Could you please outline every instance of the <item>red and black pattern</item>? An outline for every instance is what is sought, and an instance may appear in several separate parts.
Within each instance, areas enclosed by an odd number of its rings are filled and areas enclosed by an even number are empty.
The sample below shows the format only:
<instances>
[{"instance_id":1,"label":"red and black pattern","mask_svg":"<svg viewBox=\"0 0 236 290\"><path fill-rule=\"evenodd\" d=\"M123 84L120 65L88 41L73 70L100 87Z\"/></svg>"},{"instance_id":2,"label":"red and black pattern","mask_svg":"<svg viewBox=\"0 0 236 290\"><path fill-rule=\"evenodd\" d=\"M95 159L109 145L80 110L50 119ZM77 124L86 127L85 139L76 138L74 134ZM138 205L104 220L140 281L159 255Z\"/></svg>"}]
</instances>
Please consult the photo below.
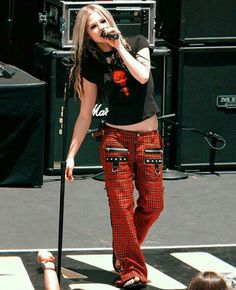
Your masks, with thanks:
<instances>
[{"instance_id":1,"label":"red and black pattern","mask_svg":"<svg viewBox=\"0 0 236 290\"><path fill-rule=\"evenodd\" d=\"M146 236L151 226L158 218L163 208L164 203L163 199L162 158L161 141L158 131L140 132L135 132L116 129L106 127L104 133L100 148L101 160L103 166L105 178L105 182L110 210L113 236L113 249L117 258L121 264L121 284L138 275L145 284L147 281L147 271L143 254L140 247ZM136 209L134 198L134 184L139 194Z\"/></svg>"},{"instance_id":2,"label":"red and black pattern","mask_svg":"<svg viewBox=\"0 0 236 290\"><path fill-rule=\"evenodd\" d=\"M129 88L127 86L127 74L125 70L121 70L122 69L118 70L114 70L112 77L114 82L117 84L118 84L122 87L122 91L125 96L129 96L130 95Z\"/></svg>"}]
</instances>

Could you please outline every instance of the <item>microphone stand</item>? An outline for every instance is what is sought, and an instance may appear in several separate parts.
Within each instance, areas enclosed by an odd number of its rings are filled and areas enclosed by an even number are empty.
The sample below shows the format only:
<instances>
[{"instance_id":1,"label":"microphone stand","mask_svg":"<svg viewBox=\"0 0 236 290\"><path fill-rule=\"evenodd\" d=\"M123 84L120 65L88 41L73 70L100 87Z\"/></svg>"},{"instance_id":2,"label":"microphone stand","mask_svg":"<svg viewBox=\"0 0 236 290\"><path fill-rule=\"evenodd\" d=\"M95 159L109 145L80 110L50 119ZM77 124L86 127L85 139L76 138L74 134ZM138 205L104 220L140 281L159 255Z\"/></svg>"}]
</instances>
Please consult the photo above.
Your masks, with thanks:
<instances>
[{"instance_id":1,"label":"microphone stand","mask_svg":"<svg viewBox=\"0 0 236 290\"><path fill-rule=\"evenodd\" d=\"M171 125L169 125L169 131L172 126L173 125L183 130L189 131L200 134L201 135L206 139L208 143L211 148L210 154L209 165L210 171L211 173L215 173L214 168L215 170L215 160L216 150L222 149L226 146L226 142L223 137L222 137L216 133L209 132L207 133L203 132L199 129L190 127L186 127L182 125L177 122L175 122L168 120L163 120ZM164 172L167 174L164 179L180 179L179 174L180 172L176 175L176 171L171 170L171 171L167 168L168 169ZM217 142L222 142L223 144L222 146L217 148ZM211 137L211 142L207 139ZM168 140L167 144L167 148L169 146L168 142L170 141ZM184 178L188 178L186 177L181 177ZM162 117L165 118L165 116ZM161 116L160 119L162 118ZM171 174L174 173L173 175Z\"/></svg>"},{"instance_id":2,"label":"microphone stand","mask_svg":"<svg viewBox=\"0 0 236 290\"><path fill-rule=\"evenodd\" d=\"M62 58L61 62L65 66L66 70L65 80L64 95L63 119L63 133L62 131L63 139L62 151L61 170L61 174L60 195L59 218L58 239L58 257L57 274L59 283L60 285L61 273L61 261L62 255L63 233L63 228L64 210L65 188L65 180L66 158L66 154L67 126L68 114L69 92L70 82L69 77L69 73L71 65L70 60L67 58Z\"/></svg>"},{"instance_id":3,"label":"microphone stand","mask_svg":"<svg viewBox=\"0 0 236 290\"><path fill-rule=\"evenodd\" d=\"M165 146L163 152L163 163L164 167L163 174L163 179L166 180L175 180L184 179L188 178L188 175L183 172L178 171L173 169L169 169L169 165L170 147L170 143L171 131L172 127L170 124L167 128L167 134L163 134L165 141L164 140ZM158 120L165 122L172 122L167 120L168 118L173 117L176 115L174 114L167 114L169 115L164 115L160 117L158 117ZM165 126L162 126L164 132L165 129ZM166 139L165 137L166 135Z\"/></svg>"}]
</instances>

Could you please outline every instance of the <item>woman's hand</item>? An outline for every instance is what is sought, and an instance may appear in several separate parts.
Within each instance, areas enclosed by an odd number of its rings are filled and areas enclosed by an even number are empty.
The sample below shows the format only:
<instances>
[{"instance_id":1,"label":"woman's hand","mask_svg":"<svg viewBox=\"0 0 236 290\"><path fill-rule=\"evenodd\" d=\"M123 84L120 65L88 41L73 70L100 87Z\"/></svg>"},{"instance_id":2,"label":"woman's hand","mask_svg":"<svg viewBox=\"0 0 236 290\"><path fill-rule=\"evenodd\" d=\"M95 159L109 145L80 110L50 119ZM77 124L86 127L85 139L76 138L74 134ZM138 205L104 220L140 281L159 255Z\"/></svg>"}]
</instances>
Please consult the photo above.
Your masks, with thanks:
<instances>
[{"instance_id":1,"label":"woman's hand","mask_svg":"<svg viewBox=\"0 0 236 290\"><path fill-rule=\"evenodd\" d=\"M104 28L101 35L105 40L106 38L107 43L113 47L115 47L115 48L120 45L121 45L121 43L120 39L121 33L120 31L115 29L116 28L109 27L108 28ZM117 37L109 37L109 35L115 35L119 37L115 38Z\"/></svg>"},{"instance_id":2,"label":"woman's hand","mask_svg":"<svg viewBox=\"0 0 236 290\"><path fill-rule=\"evenodd\" d=\"M40 263L50 262L54 263L55 262L55 258L52 254L51 252L44 250L40 251L39 250L37 257L37 262Z\"/></svg>"},{"instance_id":3,"label":"woman's hand","mask_svg":"<svg viewBox=\"0 0 236 290\"><path fill-rule=\"evenodd\" d=\"M65 178L68 181L73 181L74 179L73 173L74 165L74 158L67 158L66 163Z\"/></svg>"}]
</instances>

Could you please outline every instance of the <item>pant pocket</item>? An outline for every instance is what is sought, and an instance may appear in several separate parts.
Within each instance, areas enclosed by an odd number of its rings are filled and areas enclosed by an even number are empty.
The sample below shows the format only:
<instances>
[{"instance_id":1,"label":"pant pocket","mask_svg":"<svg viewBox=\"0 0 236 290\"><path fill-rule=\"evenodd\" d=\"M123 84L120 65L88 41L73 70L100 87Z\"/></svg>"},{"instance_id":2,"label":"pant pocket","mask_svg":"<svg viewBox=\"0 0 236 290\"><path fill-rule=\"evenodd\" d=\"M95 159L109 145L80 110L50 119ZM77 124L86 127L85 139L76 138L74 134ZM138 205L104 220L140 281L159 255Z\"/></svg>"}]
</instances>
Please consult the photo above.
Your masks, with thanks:
<instances>
[{"instance_id":1,"label":"pant pocket","mask_svg":"<svg viewBox=\"0 0 236 290\"><path fill-rule=\"evenodd\" d=\"M154 178L162 174L163 166L163 152L161 149L157 148L150 147L144 149L144 163L145 173L147 176L151 176Z\"/></svg>"},{"instance_id":2,"label":"pant pocket","mask_svg":"<svg viewBox=\"0 0 236 290\"><path fill-rule=\"evenodd\" d=\"M121 147L105 146L104 159L104 171L105 171L107 175L112 175L112 178L127 178L127 175L129 171L128 168L128 148Z\"/></svg>"}]
</instances>

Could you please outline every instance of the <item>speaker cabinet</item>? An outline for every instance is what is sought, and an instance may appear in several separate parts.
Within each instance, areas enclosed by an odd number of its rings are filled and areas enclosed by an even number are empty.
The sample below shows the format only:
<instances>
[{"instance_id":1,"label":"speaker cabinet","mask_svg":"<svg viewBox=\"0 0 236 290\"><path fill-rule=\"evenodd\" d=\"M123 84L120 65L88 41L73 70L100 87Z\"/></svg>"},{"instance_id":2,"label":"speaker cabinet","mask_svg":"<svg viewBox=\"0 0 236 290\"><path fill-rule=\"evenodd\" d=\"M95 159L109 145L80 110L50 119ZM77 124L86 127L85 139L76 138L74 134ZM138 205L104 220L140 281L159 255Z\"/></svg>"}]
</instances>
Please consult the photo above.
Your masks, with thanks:
<instances>
[{"instance_id":1,"label":"speaker cabinet","mask_svg":"<svg viewBox=\"0 0 236 290\"><path fill-rule=\"evenodd\" d=\"M66 67L63 63L63 60L70 58L71 54L70 50L61 50L51 47L44 43L39 43L34 46L34 75L45 81L47 84L46 103L46 128L45 163L45 172L49 174L56 174L60 171L61 161L63 157L63 142L65 142L66 153L67 152L72 136L74 124L78 115L80 107L80 102L78 98L74 96L74 92L72 86L67 96L65 94L65 86L68 85L68 72ZM75 173L85 173L101 171L101 168L99 154L99 143L95 141L91 134L87 134L75 159ZM105 98L101 96L95 106L93 112L92 122L90 127L90 131L98 128L101 122L105 117L107 113L107 107ZM66 127L63 129L63 111L66 103L67 105L67 116ZM68 102L65 102L65 96L68 97ZM64 136L65 136L65 140L63 141Z\"/></svg>"},{"instance_id":2,"label":"speaker cabinet","mask_svg":"<svg viewBox=\"0 0 236 290\"><path fill-rule=\"evenodd\" d=\"M162 37L169 42L181 46L193 43L197 44L213 43L236 43L236 24L235 20L236 2L233 0L200 0L196 1L192 0L160 0L159 8L160 10L160 17L162 21Z\"/></svg>"},{"instance_id":3,"label":"speaker cabinet","mask_svg":"<svg viewBox=\"0 0 236 290\"><path fill-rule=\"evenodd\" d=\"M1 124L0 133L0 183L1 186L41 186L43 183L43 170L44 148L44 121L45 83L39 80L14 66L6 65L6 71L14 72L13 76L8 78L0 77L0 120Z\"/></svg>"},{"instance_id":4,"label":"speaker cabinet","mask_svg":"<svg viewBox=\"0 0 236 290\"><path fill-rule=\"evenodd\" d=\"M46 173L59 173L63 152L63 108L65 104L64 95L64 89L68 78L65 67L62 63L62 59L70 57L70 51L66 50L60 50L50 47L45 43L39 43L34 46L34 75L47 82L46 105L46 130L45 169ZM153 50L152 61L153 68L152 69L156 91L156 98L162 112L166 107L168 102L165 96L171 93L171 73L167 74L167 70L171 68L170 49L163 47L158 47ZM94 140L89 133L85 139L75 159L75 172L80 173L87 173L101 171L101 167L99 155L99 143ZM73 88L69 94L68 111L66 125L66 147L68 150L72 134L73 126L79 112L80 106L80 101L74 97ZM108 111L106 97L100 96L94 108L93 113L92 122L90 130L98 128L101 122L105 118Z\"/></svg>"},{"instance_id":5,"label":"speaker cabinet","mask_svg":"<svg viewBox=\"0 0 236 290\"><path fill-rule=\"evenodd\" d=\"M211 167L218 169L230 169L236 167L236 133L235 129L236 119L236 46L228 46L223 47L208 47L190 48L184 47L173 49L174 58L177 63L173 72L175 76L173 90L173 98L175 101L177 120L180 126L187 127L184 130L177 126L176 129L176 143L174 151L176 151L176 166L185 169L208 169ZM226 141L211 139L211 133L215 133L223 138ZM210 133L207 141L204 134Z\"/></svg>"}]
</instances>

